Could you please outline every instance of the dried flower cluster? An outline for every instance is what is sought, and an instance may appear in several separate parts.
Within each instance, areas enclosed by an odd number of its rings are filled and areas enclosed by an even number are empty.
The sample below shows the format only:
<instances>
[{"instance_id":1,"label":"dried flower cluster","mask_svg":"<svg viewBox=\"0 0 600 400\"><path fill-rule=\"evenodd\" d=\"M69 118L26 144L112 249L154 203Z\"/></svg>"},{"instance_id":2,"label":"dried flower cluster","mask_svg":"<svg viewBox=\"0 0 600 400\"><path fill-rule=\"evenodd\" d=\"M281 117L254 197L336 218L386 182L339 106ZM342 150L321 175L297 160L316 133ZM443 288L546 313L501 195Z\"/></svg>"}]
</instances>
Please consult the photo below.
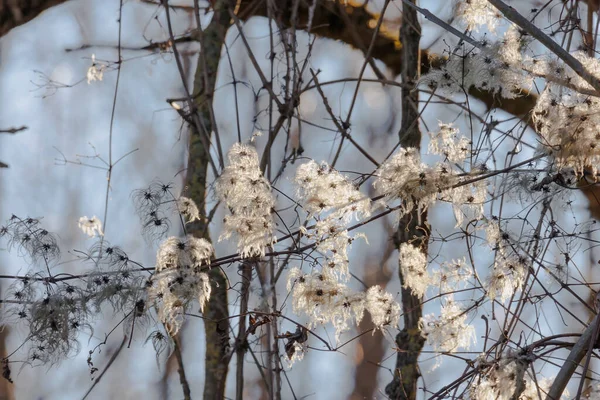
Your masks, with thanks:
<instances>
[{"instance_id":1,"label":"dried flower cluster","mask_svg":"<svg viewBox=\"0 0 600 400\"><path fill-rule=\"evenodd\" d=\"M480 25L486 25L490 31L494 31L502 16L487 0L471 0L467 1L456 1L454 8L454 16L460 21L464 23L469 31L477 29Z\"/></svg>"},{"instance_id":2,"label":"dried flower cluster","mask_svg":"<svg viewBox=\"0 0 600 400\"><path fill-rule=\"evenodd\" d=\"M439 69L432 70L421 78L421 82L432 89L439 89L448 93L463 93L464 88L474 87L479 89L501 94L505 98L514 98L519 96L522 90L530 88L533 83L532 74L528 72L527 68L531 68L532 60L523 55L522 50L525 44L524 37L518 30L511 27L506 33L502 42L487 46L480 49L474 49L464 54L451 54L445 64Z\"/></svg>"},{"instance_id":3,"label":"dried flower cluster","mask_svg":"<svg viewBox=\"0 0 600 400\"><path fill-rule=\"evenodd\" d=\"M87 81L88 85L95 81L102 81L104 72L108 68L108 64L104 62L97 61L95 55L96 54L92 54L92 65L88 68L87 75Z\"/></svg>"},{"instance_id":4,"label":"dried flower cluster","mask_svg":"<svg viewBox=\"0 0 600 400\"><path fill-rule=\"evenodd\" d=\"M465 55L451 54L445 66L440 69L433 70L421 78L421 82L432 88L438 88L451 93L461 93L464 88L475 87L479 89L499 93L505 98L513 98L518 96L520 90L531 88L535 77L545 77L548 82L537 102L532 115L537 133L541 136L540 144L546 151L555 157L557 170L564 168L573 168L581 175L586 167L595 173L600 162L600 151L598 147L600 120L598 116L599 102L587 92L594 89L571 69L555 60L523 55L527 44L526 36L522 31L511 25L500 42L480 49L474 49ZM457 16L465 21L470 30L480 24L496 25L497 11L485 0L467 1L458 2L455 11ZM573 55L591 75L600 76L600 61L581 52L575 52Z\"/></svg>"},{"instance_id":5,"label":"dried flower cluster","mask_svg":"<svg viewBox=\"0 0 600 400\"><path fill-rule=\"evenodd\" d=\"M313 160L298 167L295 177L298 199L311 217L331 211L329 218L344 222L348 222L354 218L358 219L368 217L371 213L370 199L359 191L345 176L324 162L318 164Z\"/></svg>"},{"instance_id":6,"label":"dried flower cluster","mask_svg":"<svg viewBox=\"0 0 600 400\"><path fill-rule=\"evenodd\" d=\"M448 295L442 305L440 317L436 317L432 314L426 315L420 319L419 324L422 335L426 338L429 345L431 345L436 352L454 352L461 348L468 349L471 344L475 343L475 327L466 322L467 313Z\"/></svg>"},{"instance_id":7,"label":"dried flower cluster","mask_svg":"<svg viewBox=\"0 0 600 400\"><path fill-rule=\"evenodd\" d=\"M515 390L520 387L521 393L518 397L519 400L532 400L546 397L552 383L552 379L531 376L528 370L529 362L521 357L508 354L510 355L492 362L485 361L483 357L479 357L478 364L479 372L476 377L471 383L468 391L469 399L474 400L507 400L514 399ZM569 394L566 389L560 399L568 398Z\"/></svg>"},{"instance_id":8,"label":"dried flower cluster","mask_svg":"<svg viewBox=\"0 0 600 400\"><path fill-rule=\"evenodd\" d=\"M580 176L587 168L594 174L598 173L600 162L600 102L597 98L566 87L558 83L549 83L540 96L532 114L536 130L541 136L541 145L556 159L556 169L573 168ZM557 66L554 72L558 81L568 81L577 87L590 87L581 78L563 67ZM581 53L574 54L591 73L600 76L600 62Z\"/></svg>"},{"instance_id":9,"label":"dried flower cluster","mask_svg":"<svg viewBox=\"0 0 600 400\"><path fill-rule=\"evenodd\" d=\"M145 238L152 241L163 238L168 231L170 226L170 221L166 212L166 208L170 202L176 201L171 191L173 185L155 181L153 181L148 188L135 190L132 195L140 221L142 225L142 232Z\"/></svg>"},{"instance_id":10,"label":"dried flower cluster","mask_svg":"<svg viewBox=\"0 0 600 400\"><path fill-rule=\"evenodd\" d=\"M47 269L60 257L60 250L57 243L56 236L42 227L40 219L34 218L27 218L23 219L17 216L13 215L5 226L0 226L0 239L6 240L9 250L16 249L19 254L28 258L33 263L42 262Z\"/></svg>"},{"instance_id":11,"label":"dried flower cluster","mask_svg":"<svg viewBox=\"0 0 600 400\"><path fill-rule=\"evenodd\" d=\"M176 201L177 205L177 209L181 216L184 217L187 222L192 222L200 219L200 215L199 210L195 202L191 199L185 196L181 196Z\"/></svg>"},{"instance_id":12,"label":"dried flower cluster","mask_svg":"<svg viewBox=\"0 0 600 400\"><path fill-rule=\"evenodd\" d=\"M131 262L125 251L119 247L111 245L108 241L102 240L93 245L88 252L89 260L93 265L93 272L89 274L87 281L87 293L98 310L107 301L115 311L131 312L131 310L137 310L131 316L135 318L140 316L140 307L144 312L145 306L146 292L145 287L147 279L136 270L137 265Z\"/></svg>"},{"instance_id":13,"label":"dried flower cluster","mask_svg":"<svg viewBox=\"0 0 600 400\"><path fill-rule=\"evenodd\" d=\"M307 315L309 319L309 327L313 327L319 324L331 323L336 329L336 342L342 333L348 330L350 323L359 324L366 309L370 314L377 329L382 329L387 326L396 326L400 315L400 306L394 300L391 294L387 293L377 285L368 289L366 293L354 292L345 285L337 281L332 277L316 272L305 274L297 267L289 271L287 288L292 294L293 309L295 313Z\"/></svg>"},{"instance_id":14,"label":"dried flower cluster","mask_svg":"<svg viewBox=\"0 0 600 400\"><path fill-rule=\"evenodd\" d=\"M312 228L301 228L304 237L315 240L317 250L325 256L322 271L305 274L298 268L292 269L288 276L288 289L292 294L294 312L309 316L309 327L330 322L335 328L337 341L344 331L348 330L351 322L355 324L360 323L365 310L369 311L375 326L379 329L389 325L395 326L398 322L400 307L390 295L377 286L371 287L364 293L356 292L348 288L345 283L350 277L348 268L349 262L348 255L349 245L358 237L367 238L364 234L359 233L351 236L346 226L352 220L371 216L371 200L360 192L357 187L342 174L324 162L320 164L310 161L298 167L295 178L299 202L308 212L308 216L316 221Z\"/></svg>"},{"instance_id":15,"label":"dried flower cluster","mask_svg":"<svg viewBox=\"0 0 600 400\"><path fill-rule=\"evenodd\" d=\"M190 236L184 238L170 237L161 244L157 254L156 272L152 278L148 293L150 301L156 302L159 317L171 335L175 335L181 326L185 312L194 300L198 300L201 311L210 297L211 289L209 278L207 273L201 270L208 265L214 251L212 245L207 240Z\"/></svg>"},{"instance_id":16,"label":"dried flower cluster","mask_svg":"<svg viewBox=\"0 0 600 400\"><path fill-rule=\"evenodd\" d=\"M462 164L467 159L470 154L471 148L471 142L465 137L459 135L459 130L450 124L439 123L439 131L435 133L430 133L431 140L429 144L428 150L430 154L443 155L445 159L451 163L457 163Z\"/></svg>"},{"instance_id":17,"label":"dried flower cluster","mask_svg":"<svg viewBox=\"0 0 600 400\"><path fill-rule=\"evenodd\" d=\"M84 216L79 219L79 227L88 237L92 238L96 236L103 236L102 229L102 224L100 220L95 216L89 218L86 216Z\"/></svg>"},{"instance_id":18,"label":"dried flower cluster","mask_svg":"<svg viewBox=\"0 0 600 400\"><path fill-rule=\"evenodd\" d=\"M458 168L470 154L470 144L467 139L458 136L458 130L447 124L440 124L439 131L431 135L432 139L429 149L431 153L443 156L445 160L432 167L421 163L418 148L402 148L378 169L374 186L377 192L390 200L397 199L402 200L404 212L408 212L415 207L426 209L438 201L443 201L452 204L457 222L457 226L461 225L466 215L470 219L481 219L483 212L483 205L487 197L487 182L483 179L475 179L479 174L479 170L473 173L465 174Z\"/></svg>"},{"instance_id":19,"label":"dried flower cluster","mask_svg":"<svg viewBox=\"0 0 600 400\"><path fill-rule=\"evenodd\" d=\"M399 263L402 273L403 280L402 284L404 288L409 288L415 296L423 297L428 287L434 283L433 278L427 271L427 260L426 256L420 248L408 243L401 243L399 250Z\"/></svg>"},{"instance_id":20,"label":"dried flower cluster","mask_svg":"<svg viewBox=\"0 0 600 400\"><path fill-rule=\"evenodd\" d=\"M486 286L487 295L491 300L495 300L498 296L502 302L512 297L514 293L522 287L525 281L528 268L525 259L514 252L509 243L509 236L501 231L500 227L496 221L490 220L486 226L487 240L492 249L496 250L495 261Z\"/></svg>"},{"instance_id":21,"label":"dried flower cluster","mask_svg":"<svg viewBox=\"0 0 600 400\"><path fill-rule=\"evenodd\" d=\"M228 152L229 164L223 171L216 183L216 192L219 198L226 203L231 214L224 218L223 231L218 240L226 239L234 235L238 238L238 251L242 257L264 256L267 247L275 244L274 225L272 215L275 199L271 191L271 187L268 181L261 172L257 153L253 146L236 143Z\"/></svg>"},{"instance_id":22,"label":"dried flower cluster","mask_svg":"<svg viewBox=\"0 0 600 400\"><path fill-rule=\"evenodd\" d=\"M4 296L8 301L3 308L3 320L26 325L29 330L26 347L28 354L25 362L36 365L56 363L78 351L80 334L85 332L92 334L93 315L98 313L106 302L110 304L115 312L132 313L139 302L143 311L145 300L144 279L129 264L129 258L120 248L111 246L105 239L94 244L82 261L93 263L93 270L86 275L86 284L82 285L80 281L58 280L46 274L57 265L60 255L55 236L43 228L39 219L13 217L0 230L0 238L7 241L9 249L16 248L18 252L33 262L28 274L16 281L5 291ZM85 224L90 220L86 218L82 223ZM125 329L129 330L131 326L129 323Z\"/></svg>"},{"instance_id":23,"label":"dried flower cluster","mask_svg":"<svg viewBox=\"0 0 600 400\"><path fill-rule=\"evenodd\" d=\"M346 282L349 278L349 264L348 253L349 247L356 238L362 238L366 240L366 236L359 233L352 236L345 226L354 219L366 218L371 215L371 200L363 194L343 175L324 162L319 164L312 160L298 167L295 178L298 200L308 212L310 217L316 218L316 222L312 230L301 227L304 236L317 241L317 250L326 257L323 270L324 275L334 274L338 279Z\"/></svg>"},{"instance_id":24,"label":"dried flower cluster","mask_svg":"<svg viewBox=\"0 0 600 400\"><path fill-rule=\"evenodd\" d=\"M439 268L432 273L433 277L432 280L436 286L438 284L440 295L452 291L456 290L467 284L473 276L473 269L467 265L465 257L460 259L442 263Z\"/></svg>"}]
</instances>

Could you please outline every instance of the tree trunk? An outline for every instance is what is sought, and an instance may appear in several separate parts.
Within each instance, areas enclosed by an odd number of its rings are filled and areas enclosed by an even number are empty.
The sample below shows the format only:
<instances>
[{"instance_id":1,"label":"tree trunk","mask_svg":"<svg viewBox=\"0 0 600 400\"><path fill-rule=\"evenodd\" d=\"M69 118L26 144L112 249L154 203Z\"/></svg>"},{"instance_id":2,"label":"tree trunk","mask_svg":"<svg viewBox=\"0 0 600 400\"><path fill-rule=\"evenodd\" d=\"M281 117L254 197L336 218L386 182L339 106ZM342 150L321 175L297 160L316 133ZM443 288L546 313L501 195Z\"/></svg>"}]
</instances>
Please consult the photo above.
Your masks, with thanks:
<instances>
[{"instance_id":1,"label":"tree trunk","mask_svg":"<svg viewBox=\"0 0 600 400\"><path fill-rule=\"evenodd\" d=\"M31 20L45 10L49 8L62 3L67 0L0 0L0 37L3 36L12 29Z\"/></svg>"},{"instance_id":2,"label":"tree trunk","mask_svg":"<svg viewBox=\"0 0 600 400\"><path fill-rule=\"evenodd\" d=\"M209 149L205 147L206 140L216 128L213 124L212 101L221 51L230 22L227 0L212 1L214 15L210 24L200 35L201 49L194 79L193 98L200 124L192 124L189 141L188 164L186 174L187 193L198 205L201 212L200 221L190 224L188 232L195 236L209 239L208 225L206 217L206 191L208 168L210 156ZM206 345L204 400L224 399L228 368L227 355L229 351L229 320L227 292L228 284L222 269L216 268L210 271L212 291L210 299L204 310Z\"/></svg>"},{"instance_id":3,"label":"tree trunk","mask_svg":"<svg viewBox=\"0 0 600 400\"><path fill-rule=\"evenodd\" d=\"M386 388L386 394L393 399L400 399L415 400L417 391L417 382L420 375L418 364L418 358L424 343L418 324L422 313L421 299L413 294L410 289L403 287L401 292L404 317L404 327L397 336L396 340L398 351L393 381ZM419 43L421 35L421 29L415 10L404 5L402 23L400 30L400 39L402 43L402 58L403 62L402 81L405 85L402 90L402 120L399 140L402 147L413 147L420 148L421 136L418 123L419 114L418 107L418 92L415 87L419 77L420 57ZM418 248L426 255L430 230L426 220L427 214L416 208L402 217L400 221L396 238L397 247L404 243L409 243ZM404 278L399 267L400 282L404 284Z\"/></svg>"}]
</instances>

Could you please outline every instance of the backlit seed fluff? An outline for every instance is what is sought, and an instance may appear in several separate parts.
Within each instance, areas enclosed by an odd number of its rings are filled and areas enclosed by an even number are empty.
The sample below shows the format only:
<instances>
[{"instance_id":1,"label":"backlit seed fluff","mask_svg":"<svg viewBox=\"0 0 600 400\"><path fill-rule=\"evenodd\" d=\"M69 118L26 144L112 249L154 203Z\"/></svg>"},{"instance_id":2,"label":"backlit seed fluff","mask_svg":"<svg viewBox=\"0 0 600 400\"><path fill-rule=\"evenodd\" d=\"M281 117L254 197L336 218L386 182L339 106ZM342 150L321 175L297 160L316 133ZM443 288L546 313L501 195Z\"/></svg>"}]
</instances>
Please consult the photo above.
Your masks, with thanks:
<instances>
[{"instance_id":1,"label":"backlit seed fluff","mask_svg":"<svg viewBox=\"0 0 600 400\"><path fill-rule=\"evenodd\" d=\"M229 163L217 180L216 185L216 192L219 198L225 203L230 214L225 217L223 223L223 231L218 240L227 239L232 236L237 237L238 252L244 257L264 256L268 246L272 246L276 241L274 234L274 224L272 216L272 211L275 205L275 199L271 191L271 187L268 181L261 172L257 153L253 146L235 143L228 153Z\"/></svg>"}]
</instances>

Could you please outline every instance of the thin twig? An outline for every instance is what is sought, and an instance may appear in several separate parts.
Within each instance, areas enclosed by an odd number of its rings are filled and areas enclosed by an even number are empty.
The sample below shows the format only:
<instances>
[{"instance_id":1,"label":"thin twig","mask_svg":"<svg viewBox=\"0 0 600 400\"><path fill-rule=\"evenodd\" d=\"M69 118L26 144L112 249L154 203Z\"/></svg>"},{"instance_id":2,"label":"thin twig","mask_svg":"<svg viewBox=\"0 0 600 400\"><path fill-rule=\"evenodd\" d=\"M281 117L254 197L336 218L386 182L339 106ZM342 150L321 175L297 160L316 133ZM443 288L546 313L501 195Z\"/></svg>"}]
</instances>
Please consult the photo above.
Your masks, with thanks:
<instances>
[{"instance_id":1,"label":"thin twig","mask_svg":"<svg viewBox=\"0 0 600 400\"><path fill-rule=\"evenodd\" d=\"M0 133L13 134L29 129L28 128L27 126L22 126L18 128L0 129Z\"/></svg>"},{"instance_id":2,"label":"thin twig","mask_svg":"<svg viewBox=\"0 0 600 400\"><path fill-rule=\"evenodd\" d=\"M191 393L189 385L186 376L183 361L182 354L179 341L178 336L173 336L174 350L174 354L175 354L178 366L178 371L180 379L180 383L182 387L184 395L184 400L191 400Z\"/></svg>"},{"instance_id":3,"label":"thin twig","mask_svg":"<svg viewBox=\"0 0 600 400\"><path fill-rule=\"evenodd\" d=\"M95 380L91 387L88 390L82 398L82 400L85 400L92 391L100 381L101 379L116 359L124 347L126 343L128 338L127 335L124 335L123 339L119 347L114 353L109 360L105 368Z\"/></svg>"},{"instance_id":4,"label":"thin twig","mask_svg":"<svg viewBox=\"0 0 600 400\"><path fill-rule=\"evenodd\" d=\"M600 81L596 77L589 73L581 63L541 30L514 9L500 0L487 0L496 8L508 19L514 23L541 43L570 67L572 68L574 72L591 85L596 91L600 92Z\"/></svg>"},{"instance_id":5,"label":"thin twig","mask_svg":"<svg viewBox=\"0 0 600 400\"><path fill-rule=\"evenodd\" d=\"M236 359L237 363L236 368L236 400L243 400L244 373L243 370L246 350L248 346L247 340L246 323L250 290L249 290L252 277L252 264L244 261L241 265L242 272L241 281L241 289L240 312L238 328L238 334L236 346Z\"/></svg>"}]
</instances>

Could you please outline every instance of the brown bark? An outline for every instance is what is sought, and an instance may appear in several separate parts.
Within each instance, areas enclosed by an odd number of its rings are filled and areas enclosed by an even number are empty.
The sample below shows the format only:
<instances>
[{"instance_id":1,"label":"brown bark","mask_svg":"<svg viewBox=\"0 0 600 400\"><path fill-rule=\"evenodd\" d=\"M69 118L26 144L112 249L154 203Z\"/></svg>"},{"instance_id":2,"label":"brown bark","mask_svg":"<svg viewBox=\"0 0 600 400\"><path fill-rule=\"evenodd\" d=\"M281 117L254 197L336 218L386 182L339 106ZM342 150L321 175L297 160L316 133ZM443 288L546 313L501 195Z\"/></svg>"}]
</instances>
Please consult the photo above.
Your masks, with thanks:
<instances>
[{"instance_id":1,"label":"brown bark","mask_svg":"<svg viewBox=\"0 0 600 400\"><path fill-rule=\"evenodd\" d=\"M13 383L8 380L6 376L0 379L0 400L15 400L14 391L14 387ZM7 356L6 341L10 330L8 326L0 326L0 359L5 360L6 356Z\"/></svg>"},{"instance_id":2,"label":"brown bark","mask_svg":"<svg viewBox=\"0 0 600 400\"><path fill-rule=\"evenodd\" d=\"M188 232L198 237L209 239L208 226L206 216L206 192L208 169L210 158L209 149L205 146L206 140L216 128L213 124L212 101L221 51L230 22L228 11L228 0L217 0L212 3L215 14L210 24L199 36L202 49L199 57L194 80L193 97L199 123L192 125L189 142L188 162L186 177L187 194L198 204L202 214L199 221L190 225ZM210 273L212 292L211 297L204 310L204 321L206 341L205 382L203 398L209 400L224 398L226 379L228 370L229 332L227 291L228 287L226 276L220 268L213 268Z\"/></svg>"},{"instance_id":3,"label":"brown bark","mask_svg":"<svg viewBox=\"0 0 600 400\"><path fill-rule=\"evenodd\" d=\"M246 326L246 322L248 311L248 306L250 291L250 285L252 277L252 272L253 268L251 263L242 263L240 267L242 271L241 282L241 286L240 313L238 329L238 336L236 342L236 400L242 400L244 395L244 360L248 345Z\"/></svg>"},{"instance_id":4,"label":"brown bark","mask_svg":"<svg viewBox=\"0 0 600 400\"><path fill-rule=\"evenodd\" d=\"M417 382L420 375L418 364L418 358L424 343L418 324L422 313L421 299L403 286L401 292L404 317L404 327L397 336L396 341L398 348L396 364L393 381L386 387L386 394L392 399L400 399L415 400L417 392ZM402 120L400 134L400 143L402 147L413 147L420 148L421 134L419 127L418 92L415 87L419 77L420 57L419 45L421 34L421 29L415 9L404 6L402 24L400 30L400 37L403 44L402 51L403 64L402 75L402 80L405 85L402 90ZM425 212L416 209L402 217L399 224L396 243L398 247L404 243L409 243L427 254L428 241L430 229L426 221L427 216ZM399 270L400 282L405 283L401 267Z\"/></svg>"},{"instance_id":5,"label":"brown bark","mask_svg":"<svg viewBox=\"0 0 600 400\"><path fill-rule=\"evenodd\" d=\"M31 20L45 10L49 8L62 3L67 0L0 0L0 37L3 36L12 29Z\"/></svg>"},{"instance_id":6,"label":"brown bark","mask_svg":"<svg viewBox=\"0 0 600 400\"><path fill-rule=\"evenodd\" d=\"M366 6L345 6L345 0L322 0L317 2L313 20L311 34L343 42L366 54L367 47L375 33L374 24L369 24L375 17L367 11ZM522 91L520 97L513 99L504 99L490 92L469 88L469 94L481 101L490 109L496 107L517 116L527 115L533 108L538 97L526 91ZM382 61L395 77L402 73L404 62L404 53L402 43L383 31L376 37L370 54L372 58ZM241 0L238 12L240 19L245 20L253 16L267 16L267 1ZM420 49L420 74L426 74L431 69L438 69L444 64L445 58ZM313 1L300 1L298 12L298 29L304 29L308 23L309 7ZM287 23L284 18L282 22Z\"/></svg>"}]
</instances>

